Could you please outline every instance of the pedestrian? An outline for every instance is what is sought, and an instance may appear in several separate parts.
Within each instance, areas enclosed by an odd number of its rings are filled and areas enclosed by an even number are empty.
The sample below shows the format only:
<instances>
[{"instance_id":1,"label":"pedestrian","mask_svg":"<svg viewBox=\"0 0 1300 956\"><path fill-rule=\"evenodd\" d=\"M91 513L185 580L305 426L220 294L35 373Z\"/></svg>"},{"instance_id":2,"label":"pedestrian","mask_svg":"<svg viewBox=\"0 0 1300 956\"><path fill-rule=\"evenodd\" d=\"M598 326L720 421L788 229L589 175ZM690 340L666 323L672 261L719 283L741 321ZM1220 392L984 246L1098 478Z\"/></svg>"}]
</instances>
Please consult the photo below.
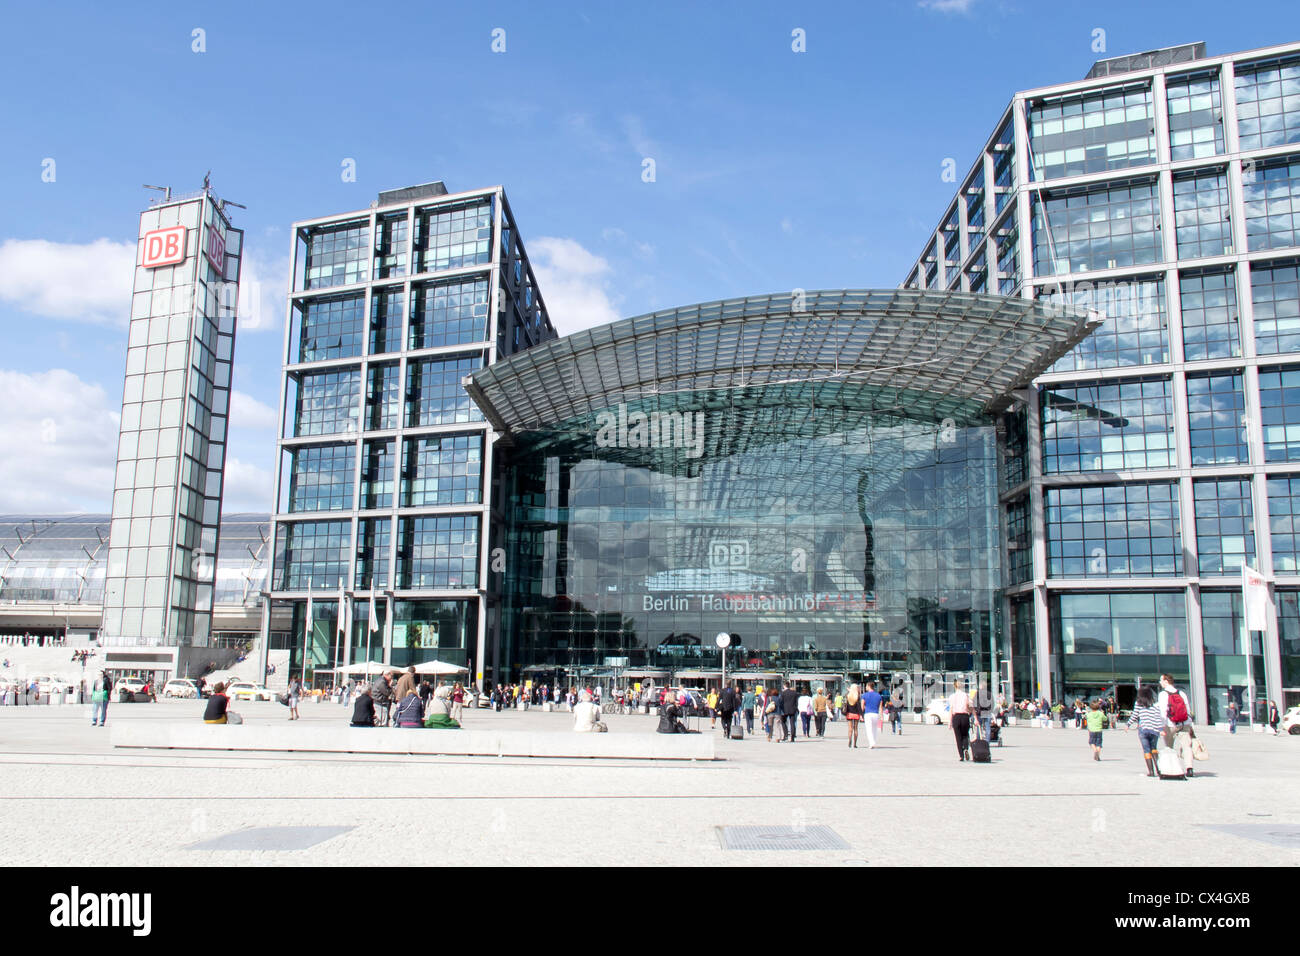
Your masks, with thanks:
<instances>
[{"instance_id":1,"label":"pedestrian","mask_svg":"<svg viewBox=\"0 0 1300 956\"><path fill-rule=\"evenodd\" d=\"M203 719L206 724L228 724L228 709L229 699L224 692L226 687L225 683L217 683L205 709Z\"/></svg>"},{"instance_id":2,"label":"pedestrian","mask_svg":"<svg viewBox=\"0 0 1300 956\"><path fill-rule=\"evenodd\" d=\"M902 721L903 707L898 701L891 699L887 705L887 714L891 728L891 734L902 735Z\"/></svg>"},{"instance_id":3,"label":"pedestrian","mask_svg":"<svg viewBox=\"0 0 1300 956\"><path fill-rule=\"evenodd\" d=\"M783 718L783 733L782 742L796 742L799 709L799 696L787 680L780 696L779 710Z\"/></svg>"},{"instance_id":4,"label":"pedestrian","mask_svg":"<svg viewBox=\"0 0 1300 956\"><path fill-rule=\"evenodd\" d=\"M106 722L107 707L112 694L112 681L107 670L104 670L100 678L96 680L92 686L91 698L92 704L92 726L104 726Z\"/></svg>"},{"instance_id":5,"label":"pedestrian","mask_svg":"<svg viewBox=\"0 0 1300 956\"><path fill-rule=\"evenodd\" d=\"M813 700L813 710L817 737L823 739L830 703L823 686L818 688Z\"/></svg>"},{"instance_id":6,"label":"pedestrian","mask_svg":"<svg viewBox=\"0 0 1300 956\"><path fill-rule=\"evenodd\" d=\"M767 737L768 742L772 742L776 723L783 719L777 714L778 700L760 687L759 700L759 705L762 709L763 721L762 725Z\"/></svg>"},{"instance_id":7,"label":"pedestrian","mask_svg":"<svg viewBox=\"0 0 1300 956\"><path fill-rule=\"evenodd\" d=\"M288 694L289 720L293 720L301 718L298 712L299 703L302 690L302 685L300 679L295 676L289 681Z\"/></svg>"},{"instance_id":8,"label":"pedestrian","mask_svg":"<svg viewBox=\"0 0 1300 956\"><path fill-rule=\"evenodd\" d=\"M398 728L423 728L424 706L418 691L412 681L406 694L398 703L394 715L394 722ZM398 686L402 686L400 681Z\"/></svg>"},{"instance_id":9,"label":"pedestrian","mask_svg":"<svg viewBox=\"0 0 1300 956\"><path fill-rule=\"evenodd\" d=\"M868 680L866 684L866 691L862 698L863 725L866 731L868 742L868 749L874 749L877 745L876 738L882 727L883 707L883 696L877 692L874 680Z\"/></svg>"},{"instance_id":10,"label":"pedestrian","mask_svg":"<svg viewBox=\"0 0 1300 956\"><path fill-rule=\"evenodd\" d=\"M1106 713L1103 709L1103 703L1099 700L1094 700L1086 714L1085 719L1088 732L1088 742L1093 754L1095 761L1099 761L1102 747L1103 731L1108 722Z\"/></svg>"},{"instance_id":11,"label":"pedestrian","mask_svg":"<svg viewBox=\"0 0 1300 956\"><path fill-rule=\"evenodd\" d=\"M843 707L844 713L847 720L848 734L848 748L857 748L859 729L863 714L863 705L859 685L853 684L850 688Z\"/></svg>"},{"instance_id":12,"label":"pedestrian","mask_svg":"<svg viewBox=\"0 0 1300 956\"><path fill-rule=\"evenodd\" d=\"M1235 698L1230 694L1227 706L1227 714L1230 733L1235 734L1237 725L1238 715L1238 709Z\"/></svg>"},{"instance_id":13,"label":"pedestrian","mask_svg":"<svg viewBox=\"0 0 1300 956\"><path fill-rule=\"evenodd\" d=\"M810 731L813 714L813 708L812 697L806 693L799 695L798 702L798 709L805 739L811 736Z\"/></svg>"},{"instance_id":14,"label":"pedestrian","mask_svg":"<svg viewBox=\"0 0 1300 956\"><path fill-rule=\"evenodd\" d=\"M1164 743L1176 752L1188 778L1194 775L1191 740L1192 734L1192 722L1190 702L1185 694L1177 689L1171 676L1165 673L1160 680L1161 689L1158 700L1158 704L1164 723Z\"/></svg>"},{"instance_id":15,"label":"pedestrian","mask_svg":"<svg viewBox=\"0 0 1300 956\"><path fill-rule=\"evenodd\" d=\"M1278 706L1273 700L1268 700L1267 720L1273 735L1275 736L1279 735L1280 712Z\"/></svg>"},{"instance_id":16,"label":"pedestrian","mask_svg":"<svg viewBox=\"0 0 1300 956\"><path fill-rule=\"evenodd\" d=\"M1139 740L1148 777L1158 777L1155 763L1159 739L1164 727L1164 720L1157 704L1154 693L1149 686L1141 688L1138 692L1135 706L1127 724L1130 728L1137 725L1139 733Z\"/></svg>"},{"instance_id":17,"label":"pedestrian","mask_svg":"<svg viewBox=\"0 0 1300 956\"><path fill-rule=\"evenodd\" d=\"M376 711L377 724L386 727L389 723L390 712L394 697L390 677L396 673L395 671L380 672L370 686L370 695Z\"/></svg>"},{"instance_id":18,"label":"pedestrian","mask_svg":"<svg viewBox=\"0 0 1300 956\"><path fill-rule=\"evenodd\" d=\"M845 699L843 693L837 690L835 695L831 712L831 721L838 721L839 715L843 713Z\"/></svg>"},{"instance_id":19,"label":"pedestrian","mask_svg":"<svg viewBox=\"0 0 1300 956\"><path fill-rule=\"evenodd\" d=\"M954 684L954 692L949 699L949 715L959 755L959 761L969 760L969 743L971 704L970 699L964 689L964 683L958 679Z\"/></svg>"},{"instance_id":20,"label":"pedestrian","mask_svg":"<svg viewBox=\"0 0 1300 956\"><path fill-rule=\"evenodd\" d=\"M711 728L716 727L717 713L717 709L719 701L719 694L711 688L707 697L707 707L711 722Z\"/></svg>"},{"instance_id":21,"label":"pedestrian","mask_svg":"<svg viewBox=\"0 0 1300 956\"><path fill-rule=\"evenodd\" d=\"M409 694L416 690L417 682L415 668L412 664L400 677L393 692L394 701L399 703L404 700Z\"/></svg>"},{"instance_id":22,"label":"pedestrian","mask_svg":"<svg viewBox=\"0 0 1300 956\"><path fill-rule=\"evenodd\" d=\"M746 733L752 736L754 727L754 710L758 703L757 696L752 688L744 693L742 700L742 710L745 722Z\"/></svg>"},{"instance_id":23,"label":"pedestrian","mask_svg":"<svg viewBox=\"0 0 1300 956\"><path fill-rule=\"evenodd\" d=\"M735 690L729 685L724 685L721 692L717 698L717 704L723 727L725 739L731 739L731 726L737 705L737 698Z\"/></svg>"},{"instance_id":24,"label":"pedestrian","mask_svg":"<svg viewBox=\"0 0 1300 956\"><path fill-rule=\"evenodd\" d=\"M460 682L456 682L453 687L451 697L452 705L451 716L458 724L462 722L463 707L466 696L465 690L463 686Z\"/></svg>"}]
</instances>

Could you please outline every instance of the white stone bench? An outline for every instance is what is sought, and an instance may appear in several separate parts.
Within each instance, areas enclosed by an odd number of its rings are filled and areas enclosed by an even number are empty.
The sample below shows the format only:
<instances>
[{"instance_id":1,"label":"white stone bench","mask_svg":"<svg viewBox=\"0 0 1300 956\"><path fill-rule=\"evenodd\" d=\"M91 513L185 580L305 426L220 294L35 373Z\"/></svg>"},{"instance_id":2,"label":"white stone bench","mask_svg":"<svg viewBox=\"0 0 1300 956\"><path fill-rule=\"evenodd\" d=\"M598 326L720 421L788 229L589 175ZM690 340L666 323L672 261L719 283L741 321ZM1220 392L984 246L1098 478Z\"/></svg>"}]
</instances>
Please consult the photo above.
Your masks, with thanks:
<instances>
[{"instance_id":1,"label":"white stone bench","mask_svg":"<svg viewBox=\"0 0 1300 956\"><path fill-rule=\"evenodd\" d=\"M715 738L712 734L662 735L655 733L578 734L571 732L499 732L458 730L285 725L210 725L199 722L120 721L110 725L112 747L121 748L252 751L372 753L523 757L683 760L715 760Z\"/></svg>"}]
</instances>

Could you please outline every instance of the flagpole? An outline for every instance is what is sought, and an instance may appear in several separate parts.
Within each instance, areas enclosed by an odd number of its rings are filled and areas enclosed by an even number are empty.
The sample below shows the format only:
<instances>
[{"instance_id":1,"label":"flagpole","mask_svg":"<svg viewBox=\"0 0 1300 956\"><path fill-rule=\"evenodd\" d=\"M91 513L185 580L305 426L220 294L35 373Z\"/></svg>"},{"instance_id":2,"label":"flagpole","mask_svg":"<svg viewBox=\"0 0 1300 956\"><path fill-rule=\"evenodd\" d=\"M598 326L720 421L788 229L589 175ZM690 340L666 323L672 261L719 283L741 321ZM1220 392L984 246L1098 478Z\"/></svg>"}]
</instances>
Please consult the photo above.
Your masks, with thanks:
<instances>
[{"instance_id":1,"label":"flagpole","mask_svg":"<svg viewBox=\"0 0 1300 956\"><path fill-rule=\"evenodd\" d=\"M306 610L306 619L304 639L304 648L302 670L302 677L304 684L306 683L307 667L307 662L312 634L312 580L309 576L308 587L308 594Z\"/></svg>"}]
</instances>

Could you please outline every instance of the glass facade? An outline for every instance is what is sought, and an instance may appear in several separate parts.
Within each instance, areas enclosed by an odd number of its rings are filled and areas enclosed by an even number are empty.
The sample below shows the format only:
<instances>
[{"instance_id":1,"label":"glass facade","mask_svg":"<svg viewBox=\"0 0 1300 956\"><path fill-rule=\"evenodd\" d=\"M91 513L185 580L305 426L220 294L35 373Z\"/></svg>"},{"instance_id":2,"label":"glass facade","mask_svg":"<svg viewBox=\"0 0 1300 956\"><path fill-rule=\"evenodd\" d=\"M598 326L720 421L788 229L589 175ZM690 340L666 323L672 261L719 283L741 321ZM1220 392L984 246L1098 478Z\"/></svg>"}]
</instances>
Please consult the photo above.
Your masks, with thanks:
<instances>
[{"instance_id":1,"label":"glass facade","mask_svg":"<svg viewBox=\"0 0 1300 956\"><path fill-rule=\"evenodd\" d=\"M678 670L719 666L714 634L732 633L728 673L821 669L850 674L988 668L992 640L1000 630L997 595L999 571L995 440L989 425L955 428L871 412L860 394L819 389L815 398L805 387L772 386L720 393L685 393L607 413L683 422L701 436L696 446L643 447L600 430L600 413L535 432L512 455L506 549L512 563L506 578L503 636L518 641L510 656L527 668L602 666L608 657L627 658L627 667Z\"/></svg>"},{"instance_id":2,"label":"glass facade","mask_svg":"<svg viewBox=\"0 0 1300 956\"><path fill-rule=\"evenodd\" d=\"M1287 260L1271 263L1253 263L1251 267L1251 289L1254 317L1256 352L1261 355L1300 352L1300 283L1297 279L1300 261Z\"/></svg>"},{"instance_id":3,"label":"glass facade","mask_svg":"<svg viewBox=\"0 0 1300 956\"><path fill-rule=\"evenodd\" d=\"M1230 269L1191 271L1180 273L1179 284L1185 359L1189 361L1240 356L1241 350L1234 272Z\"/></svg>"},{"instance_id":4,"label":"glass facade","mask_svg":"<svg viewBox=\"0 0 1300 956\"><path fill-rule=\"evenodd\" d=\"M1108 381L1067 386L1052 386L1042 392L1043 471L1048 474L1167 467L1174 465L1173 404L1170 379L1162 378L1131 381Z\"/></svg>"},{"instance_id":5,"label":"glass facade","mask_svg":"<svg viewBox=\"0 0 1300 956\"><path fill-rule=\"evenodd\" d=\"M364 323L364 297L359 295L316 298L300 305L300 349L298 361L303 362L350 357L360 355Z\"/></svg>"},{"instance_id":6,"label":"glass facade","mask_svg":"<svg viewBox=\"0 0 1300 956\"><path fill-rule=\"evenodd\" d=\"M1264 461L1270 463L1277 462L1300 461L1300 366L1265 368L1259 369L1259 383Z\"/></svg>"},{"instance_id":7,"label":"glass facade","mask_svg":"<svg viewBox=\"0 0 1300 956\"><path fill-rule=\"evenodd\" d=\"M1153 263L1163 259L1159 228L1159 197L1156 179L1142 179L1037 192L1031 198L1034 247L1035 276L1048 276Z\"/></svg>"},{"instance_id":8,"label":"glass facade","mask_svg":"<svg viewBox=\"0 0 1300 956\"><path fill-rule=\"evenodd\" d=\"M1190 676L1189 659L1190 643L1188 634L1185 596L1181 591L1169 592L1114 592L1062 593L1051 596L1052 648L1057 663L1058 700L1071 701L1077 697L1086 699L1113 692L1120 707L1131 707L1136 695L1138 682L1154 683L1160 674L1169 673L1180 686L1186 686Z\"/></svg>"},{"instance_id":9,"label":"glass facade","mask_svg":"<svg viewBox=\"0 0 1300 956\"><path fill-rule=\"evenodd\" d=\"M1243 192L1247 246L1250 251L1295 247L1300 244L1300 156L1262 159L1243 170Z\"/></svg>"},{"instance_id":10,"label":"glass facade","mask_svg":"<svg viewBox=\"0 0 1300 956\"><path fill-rule=\"evenodd\" d=\"M291 470L289 489L288 511L295 512L351 509L356 449L352 444L295 448L290 454Z\"/></svg>"},{"instance_id":11,"label":"glass facade","mask_svg":"<svg viewBox=\"0 0 1300 956\"><path fill-rule=\"evenodd\" d=\"M1197 479L1193 484L1196 513L1197 544L1201 574L1217 574L1238 573L1243 562L1253 565L1255 558L1253 511L1251 501L1251 483L1249 479Z\"/></svg>"},{"instance_id":12,"label":"glass facade","mask_svg":"<svg viewBox=\"0 0 1300 956\"><path fill-rule=\"evenodd\" d=\"M1183 259L1217 256L1231 251L1232 233L1226 171L1220 168L1178 173L1173 178L1173 188L1178 258Z\"/></svg>"},{"instance_id":13,"label":"glass facade","mask_svg":"<svg viewBox=\"0 0 1300 956\"><path fill-rule=\"evenodd\" d=\"M1278 573L1300 573L1300 476L1287 474L1269 476L1266 485L1274 571Z\"/></svg>"},{"instance_id":14,"label":"glass facade","mask_svg":"<svg viewBox=\"0 0 1300 956\"><path fill-rule=\"evenodd\" d=\"M405 444L402 495L402 505L417 507L479 503L482 497L482 478L481 473L483 437L478 434L443 436L424 436L407 440Z\"/></svg>"},{"instance_id":15,"label":"glass facade","mask_svg":"<svg viewBox=\"0 0 1300 956\"><path fill-rule=\"evenodd\" d=\"M102 633L106 644L156 646L210 645L240 268L242 259L242 231L232 228L210 191L195 197L162 203L142 213L128 335L126 364L103 598ZM164 265L149 265L148 235L165 232L173 238L175 255Z\"/></svg>"},{"instance_id":16,"label":"glass facade","mask_svg":"<svg viewBox=\"0 0 1300 956\"><path fill-rule=\"evenodd\" d=\"M1201 158L1222 154L1224 150L1220 85L1217 71L1167 78L1166 85L1171 158L1175 161Z\"/></svg>"},{"instance_id":17,"label":"glass facade","mask_svg":"<svg viewBox=\"0 0 1300 956\"><path fill-rule=\"evenodd\" d=\"M1300 141L1300 58L1290 57L1236 65L1235 89L1239 143L1242 150L1253 150Z\"/></svg>"},{"instance_id":18,"label":"glass facade","mask_svg":"<svg viewBox=\"0 0 1300 956\"><path fill-rule=\"evenodd\" d=\"M1096 283L1088 282L1073 283L1063 290L1057 285L1043 286L1038 293L1039 297L1064 306L1072 306L1097 311L1105 317L1101 326L1052 367L1052 373L1101 368L1158 364L1169 361L1170 355L1163 277L1144 276L1126 280Z\"/></svg>"},{"instance_id":19,"label":"glass facade","mask_svg":"<svg viewBox=\"0 0 1300 956\"><path fill-rule=\"evenodd\" d=\"M1053 577L1174 576L1184 573L1177 486L1171 482L1052 488L1044 490L1049 575Z\"/></svg>"},{"instance_id":20,"label":"glass facade","mask_svg":"<svg viewBox=\"0 0 1300 956\"><path fill-rule=\"evenodd\" d=\"M488 309L489 281L485 276L466 280L456 280L434 283L413 289L414 305L410 329L410 348L417 349L482 342L486 337Z\"/></svg>"},{"instance_id":21,"label":"glass facade","mask_svg":"<svg viewBox=\"0 0 1300 956\"><path fill-rule=\"evenodd\" d=\"M1227 372L1187 376L1188 422L1191 453L1193 466L1224 464L1249 463L1249 454L1243 422L1245 411L1241 372Z\"/></svg>"},{"instance_id":22,"label":"glass facade","mask_svg":"<svg viewBox=\"0 0 1300 956\"><path fill-rule=\"evenodd\" d=\"M1032 175L1035 180L1055 179L1154 163L1156 147L1152 98L1149 86L1131 86L1083 96L1063 98L1029 109L1029 132L1033 158Z\"/></svg>"}]
</instances>

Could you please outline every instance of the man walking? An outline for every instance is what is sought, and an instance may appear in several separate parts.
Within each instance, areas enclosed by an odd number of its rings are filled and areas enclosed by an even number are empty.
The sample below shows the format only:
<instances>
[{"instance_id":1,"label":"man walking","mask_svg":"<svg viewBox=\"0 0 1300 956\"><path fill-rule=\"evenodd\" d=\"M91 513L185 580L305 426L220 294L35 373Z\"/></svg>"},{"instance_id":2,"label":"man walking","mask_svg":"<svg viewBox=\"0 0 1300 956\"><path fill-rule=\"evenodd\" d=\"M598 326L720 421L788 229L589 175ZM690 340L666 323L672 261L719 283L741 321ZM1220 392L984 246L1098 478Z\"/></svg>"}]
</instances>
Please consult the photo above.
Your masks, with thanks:
<instances>
[{"instance_id":1,"label":"man walking","mask_svg":"<svg viewBox=\"0 0 1300 956\"><path fill-rule=\"evenodd\" d=\"M757 703L757 697L752 687L747 690L743 696L741 705L747 734L752 735L754 726L754 710Z\"/></svg>"},{"instance_id":2,"label":"man walking","mask_svg":"<svg viewBox=\"0 0 1300 956\"><path fill-rule=\"evenodd\" d=\"M725 685L718 696L717 703L718 711L721 718L725 739L731 739L731 726L737 705L737 699L735 691L730 685Z\"/></svg>"},{"instance_id":3,"label":"man walking","mask_svg":"<svg viewBox=\"0 0 1300 956\"><path fill-rule=\"evenodd\" d=\"M1175 751L1184 768L1187 777L1192 777L1194 773L1191 742L1192 730L1190 703L1186 695L1177 689L1170 674L1163 674L1160 680L1161 691L1158 700L1158 706L1165 723L1164 739L1166 744Z\"/></svg>"},{"instance_id":4,"label":"man walking","mask_svg":"<svg viewBox=\"0 0 1300 956\"><path fill-rule=\"evenodd\" d=\"M390 676L396 673L395 671L381 672L371 684L370 692L376 712L376 726L388 726L389 722L390 707L393 701L393 693L390 681Z\"/></svg>"},{"instance_id":5,"label":"man walking","mask_svg":"<svg viewBox=\"0 0 1300 956\"><path fill-rule=\"evenodd\" d=\"M959 761L965 761L969 759L969 741L971 702L969 697L965 692L962 680L956 680L954 684L954 692L949 699L949 707L950 719L959 755Z\"/></svg>"},{"instance_id":6,"label":"man walking","mask_svg":"<svg viewBox=\"0 0 1300 956\"><path fill-rule=\"evenodd\" d=\"M783 684L784 689L780 695L778 706L778 711L783 721L783 732L782 741L795 742L799 710L799 696L788 681Z\"/></svg>"},{"instance_id":7,"label":"man walking","mask_svg":"<svg viewBox=\"0 0 1300 956\"><path fill-rule=\"evenodd\" d=\"M823 687L819 687L813 699L813 708L817 737L823 738L830 702Z\"/></svg>"},{"instance_id":8,"label":"man walking","mask_svg":"<svg viewBox=\"0 0 1300 956\"><path fill-rule=\"evenodd\" d=\"M1230 695L1227 706L1227 714L1229 725L1230 733L1235 734L1237 725L1238 715L1238 709L1235 698Z\"/></svg>"},{"instance_id":9,"label":"man walking","mask_svg":"<svg viewBox=\"0 0 1300 956\"><path fill-rule=\"evenodd\" d=\"M876 689L874 679L866 682L866 692L863 696L863 719L868 741L868 749L873 749L877 746L876 738L882 727L883 699Z\"/></svg>"}]
</instances>

